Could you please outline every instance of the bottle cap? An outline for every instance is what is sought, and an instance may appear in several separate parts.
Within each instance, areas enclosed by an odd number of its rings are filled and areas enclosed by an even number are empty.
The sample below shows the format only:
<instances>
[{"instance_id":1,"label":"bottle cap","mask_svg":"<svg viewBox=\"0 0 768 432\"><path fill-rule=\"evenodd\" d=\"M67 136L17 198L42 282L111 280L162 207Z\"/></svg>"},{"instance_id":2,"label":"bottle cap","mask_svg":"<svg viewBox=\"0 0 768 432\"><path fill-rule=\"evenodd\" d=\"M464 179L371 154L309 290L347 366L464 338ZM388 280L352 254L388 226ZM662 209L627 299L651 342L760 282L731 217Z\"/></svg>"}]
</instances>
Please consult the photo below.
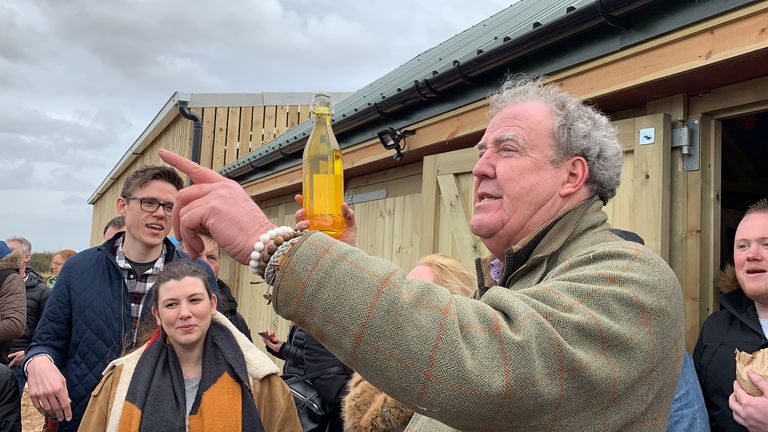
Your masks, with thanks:
<instances>
[{"instance_id":1,"label":"bottle cap","mask_svg":"<svg viewBox=\"0 0 768 432\"><path fill-rule=\"evenodd\" d=\"M320 112L325 113L331 113L332 100L331 96L325 92L316 92L313 96L312 102L310 108L311 112L316 113Z\"/></svg>"}]
</instances>

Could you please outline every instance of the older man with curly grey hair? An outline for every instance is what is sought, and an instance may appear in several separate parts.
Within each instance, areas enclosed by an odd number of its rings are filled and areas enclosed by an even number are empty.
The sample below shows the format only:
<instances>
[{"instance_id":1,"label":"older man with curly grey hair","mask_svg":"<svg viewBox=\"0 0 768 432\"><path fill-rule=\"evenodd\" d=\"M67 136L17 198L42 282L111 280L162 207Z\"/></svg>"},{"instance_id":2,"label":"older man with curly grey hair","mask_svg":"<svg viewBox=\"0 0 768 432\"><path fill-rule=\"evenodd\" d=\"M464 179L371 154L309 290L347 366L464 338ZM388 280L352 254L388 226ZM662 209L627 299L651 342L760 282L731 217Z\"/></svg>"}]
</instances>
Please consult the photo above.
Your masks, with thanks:
<instances>
[{"instance_id":1,"label":"older man with curly grey hair","mask_svg":"<svg viewBox=\"0 0 768 432\"><path fill-rule=\"evenodd\" d=\"M159 155L189 175L196 184L180 192L174 216L175 231L196 250L203 250L195 232L206 230L238 261L248 264L252 256L267 265L251 264L272 286L271 298L276 312L306 329L339 358L374 385L422 415L423 423L409 425L409 430L457 430L664 431L681 368L683 351L683 314L681 289L673 272L664 260L643 245L624 241L611 232L603 206L617 192L622 164L622 148L607 118L556 87L537 81L509 81L491 99L493 117L477 147L479 158L473 170L475 193L470 227L492 254L477 261L479 287L473 299L456 296L428 282L408 280L397 266L312 230L285 242L282 234L259 236L275 227L238 184L165 150Z\"/></svg>"}]
</instances>

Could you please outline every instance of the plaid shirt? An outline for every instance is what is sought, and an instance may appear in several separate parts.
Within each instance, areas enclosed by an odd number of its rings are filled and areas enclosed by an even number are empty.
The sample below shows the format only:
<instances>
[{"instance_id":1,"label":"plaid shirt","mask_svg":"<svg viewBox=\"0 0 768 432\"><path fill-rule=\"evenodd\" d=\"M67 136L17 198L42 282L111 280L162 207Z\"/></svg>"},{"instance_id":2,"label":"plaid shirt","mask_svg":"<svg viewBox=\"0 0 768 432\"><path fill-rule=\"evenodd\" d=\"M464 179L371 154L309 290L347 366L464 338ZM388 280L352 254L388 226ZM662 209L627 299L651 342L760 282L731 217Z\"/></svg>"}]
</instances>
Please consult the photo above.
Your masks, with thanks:
<instances>
[{"instance_id":1,"label":"plaid shirt","mask_svg":"<svg viewBox=\"0 0 768 432\"><path fill-rule=\"evenodd\" d=\"M161 254L152 267L141 275L136 275L132 267L125 257L123 247L124 235L121 241L117 242L117 247L115 252L116 262L120 268L129 293L131 312L131 322L133 334L133 343L136 342L138 324L142 311L144 298L151 289L164 265L164 259L166 252L166 248L164 244Z\"/></svg>"}]
</instances>

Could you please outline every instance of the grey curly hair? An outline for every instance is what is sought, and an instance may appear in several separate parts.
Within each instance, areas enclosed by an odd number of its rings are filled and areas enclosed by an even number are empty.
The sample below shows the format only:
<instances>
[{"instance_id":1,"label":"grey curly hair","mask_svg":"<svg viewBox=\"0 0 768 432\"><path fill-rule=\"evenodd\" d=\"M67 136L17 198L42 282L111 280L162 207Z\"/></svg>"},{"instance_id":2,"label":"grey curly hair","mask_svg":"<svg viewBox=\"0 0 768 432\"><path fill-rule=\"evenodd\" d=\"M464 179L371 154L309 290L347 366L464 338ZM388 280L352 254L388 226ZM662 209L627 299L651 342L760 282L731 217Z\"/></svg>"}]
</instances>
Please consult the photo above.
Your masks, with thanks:
<instances>
[{"instance_id":1,"label":"grey curly hair","mask_svg":"<svg viewBox=\"0 0 768 432\"><path fill-rule=\"evenodd\" d=\"M573 156L581 156L587 161L589 172L586 184L605 204L614 196L619 185L623 161L623 151L614 128L606 116L594 108L586 105L554 84L545 84L542 77L532 80L522 76L517 75L508 78L500 90L490 96L491 115L495 115L507 107L524 102L539 101L547 105L554 117L554 133L556 144L554 165L558 165Z\"/></svg>"}]
</instances>

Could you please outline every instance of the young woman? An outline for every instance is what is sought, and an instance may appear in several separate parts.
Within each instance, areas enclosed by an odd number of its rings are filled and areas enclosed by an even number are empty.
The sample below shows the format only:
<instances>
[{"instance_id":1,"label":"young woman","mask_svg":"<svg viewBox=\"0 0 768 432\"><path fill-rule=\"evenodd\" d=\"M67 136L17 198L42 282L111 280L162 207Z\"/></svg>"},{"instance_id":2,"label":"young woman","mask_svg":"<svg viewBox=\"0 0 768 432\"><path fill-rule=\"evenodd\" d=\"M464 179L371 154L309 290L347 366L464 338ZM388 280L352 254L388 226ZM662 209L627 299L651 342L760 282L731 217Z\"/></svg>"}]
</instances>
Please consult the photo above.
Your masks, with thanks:
<instances>
[{"instance_id":1,"label":"young woman","mask_svg":"<svg viewBox=\"0 0 768 432\"><path fill-rule=\"evenodd\" d=\"M216 312L216 299L208 285L206 273L195 265L182 260L165 265L154 286L153 314L159 326L148 342L137 350L112 362L106 369L103 378L93 393L79 430L84 431L190 431L302 431L290 391L278 374L278 368L225 318Z\"/></svg>"},{"instance_id":2,"label":"young woman","mask_svg":"<svg viewBox=\"0 0 768 432\"><path fill-rule=\"evenodd\" d=\"M71 249L66 249L55 252L52 257L51 266L52 276L47 279L47 286L52 289L64 264L69 258L77 253L77 252Z\"/></svg>"}]
</instances>

